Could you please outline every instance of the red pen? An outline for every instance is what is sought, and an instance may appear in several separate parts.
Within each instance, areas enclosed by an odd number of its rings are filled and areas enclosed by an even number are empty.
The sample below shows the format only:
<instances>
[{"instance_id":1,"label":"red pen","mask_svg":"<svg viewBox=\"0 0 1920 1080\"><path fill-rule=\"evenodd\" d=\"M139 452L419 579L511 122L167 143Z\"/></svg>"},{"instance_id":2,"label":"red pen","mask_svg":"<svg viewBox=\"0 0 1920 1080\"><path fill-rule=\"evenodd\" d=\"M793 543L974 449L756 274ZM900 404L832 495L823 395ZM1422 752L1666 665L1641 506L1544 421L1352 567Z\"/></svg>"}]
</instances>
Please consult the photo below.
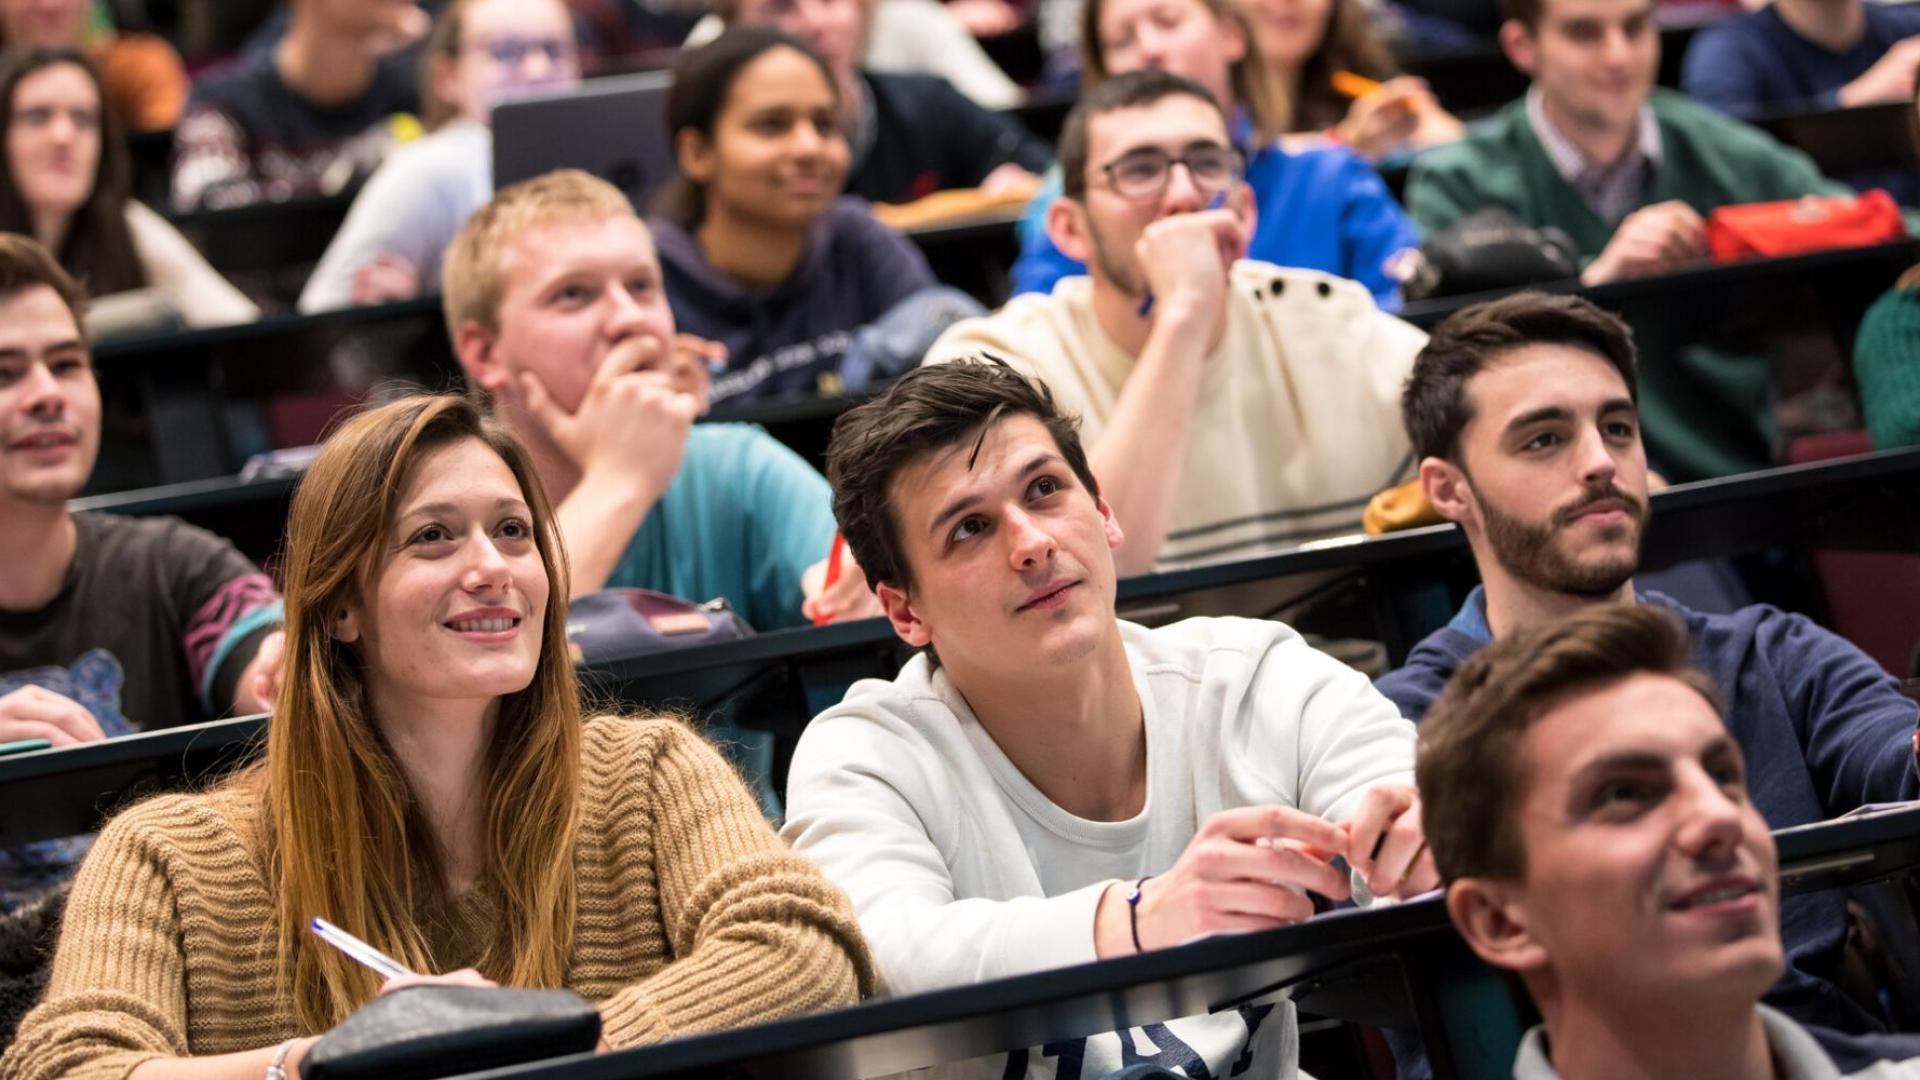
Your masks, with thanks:
<instances>
[{"instance_id":1,"label":"red pen","mask_svg":"<svg viewBox=\"0 0 1920 1080\"><path fill-rule=\"evenodd\" d=\"M845 545L844 536L836 529L827 563L822 591L823 595L837 583L841 573L841 558ZM816 612L811 618L816 626L826 625L831 619L831 613L820 613L816 607Z\"/></svg>"}]
</instances>

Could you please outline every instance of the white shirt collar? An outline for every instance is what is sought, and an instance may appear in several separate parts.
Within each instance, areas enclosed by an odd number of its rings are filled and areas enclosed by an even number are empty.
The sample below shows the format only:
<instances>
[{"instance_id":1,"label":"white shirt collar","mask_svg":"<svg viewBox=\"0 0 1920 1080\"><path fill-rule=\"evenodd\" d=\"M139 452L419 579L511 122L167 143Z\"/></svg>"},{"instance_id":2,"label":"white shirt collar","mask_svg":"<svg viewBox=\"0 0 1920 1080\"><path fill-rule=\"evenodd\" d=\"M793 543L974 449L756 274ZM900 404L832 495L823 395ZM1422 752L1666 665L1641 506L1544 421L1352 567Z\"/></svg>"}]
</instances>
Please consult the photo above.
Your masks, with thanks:
<instances>
[{"instance_id":1,"label":"white shirt collar","mask_svg":"<svg viewBox=\"0 0 1920 1080\"><path fill-rule=\"evenodd\" d=\"M1595 164L1587 161L1583 153L1554 126L1545 114L1541 89L1535 84L1530 86L1525 98L1525 108L1532 129L1559 173L1571 185L1595 169L1607 169L1627 164L1623 161L1613 166ZM1638 157L1657 165L1662 158L1662 145L1659 128L1650 103L1643 103L1639 113L1636 151Z\"/></svg>"}]
</instances>

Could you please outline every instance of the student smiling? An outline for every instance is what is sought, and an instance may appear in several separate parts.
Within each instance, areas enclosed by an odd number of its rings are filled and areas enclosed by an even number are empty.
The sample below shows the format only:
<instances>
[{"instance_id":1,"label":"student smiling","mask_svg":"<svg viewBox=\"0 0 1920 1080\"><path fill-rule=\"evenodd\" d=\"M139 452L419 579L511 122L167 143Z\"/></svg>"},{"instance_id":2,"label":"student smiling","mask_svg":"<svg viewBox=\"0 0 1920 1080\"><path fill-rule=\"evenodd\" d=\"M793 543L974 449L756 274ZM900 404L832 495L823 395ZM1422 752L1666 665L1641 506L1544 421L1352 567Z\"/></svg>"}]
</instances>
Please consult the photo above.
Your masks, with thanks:
<instances>
[{"instance_id":1,"label":"student smiling","mask_svg":"<svg viewBox=\"0 0 1920 1080\"><path fill-rule=\"evenodd\" d=\"M45 1001L24 1020L0 1072L19 1080L113 1072L139 1080L253 1078L284 1061L292 1074L317 1035L394 986L307 933L308 920L320 914L419 972L448 972L416 982L571 988L600 1007L604 1042L616 1048L851 1002L872 982L865 951L842 895L780 844L736 773L690 729L673 720L583 715L565 641L566 567L552 511L520 443L465 398L421 395L359 415L332 435L298 489L288 523L288 667L262 762L205 794L166 795L127 809L107 827L76 881Z\"/></svg>"},{"instance_id":2,"label":"student smiling","mask_svg":"<svg viewBox=\"0 0 1920 1080\"><path fill-rule=\"evenodd\" d=\"M854 332L935 283L925 259L912 244L873 220L864 202L840 196L848 172L849 146L839 120L839 93L829 68L808 46L769 28L736 28L680 59L667 105L681 176L661 193L652 222L669 299L681 329L726 345L729 363L713 384L714 402L787 393L834 392L843 386Z\"/></svg>"}]
</instances>

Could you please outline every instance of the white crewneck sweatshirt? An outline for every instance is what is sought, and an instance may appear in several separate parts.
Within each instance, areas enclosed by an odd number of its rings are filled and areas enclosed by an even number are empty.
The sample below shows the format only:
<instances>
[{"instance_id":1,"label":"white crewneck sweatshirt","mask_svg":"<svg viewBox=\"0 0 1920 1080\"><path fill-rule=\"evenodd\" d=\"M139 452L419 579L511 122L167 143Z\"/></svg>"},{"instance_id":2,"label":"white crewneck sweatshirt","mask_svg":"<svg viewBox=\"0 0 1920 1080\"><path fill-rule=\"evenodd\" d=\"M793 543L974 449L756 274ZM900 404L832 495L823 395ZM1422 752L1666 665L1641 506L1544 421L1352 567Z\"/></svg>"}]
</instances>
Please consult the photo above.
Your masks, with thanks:
<instances>
[{"instance_id":1,"label":"white crewneck sweatshirt","mask_svg":"<svg viewBox=\"0 0 1920 1080\"><path fill-rule=\"evenodd\" d=\"M948 679L922 655L909 662L894 681L864 680L808 726L791 760L785 837L851 895L888 992L901 995L1094 961L1093 913L1106 886L1171 869L1206 818L1222 810L1269 803L1296 807L1337 822L1351 816L1364 792L1375 785L1413 783L1415 729L1361 674L1310 647L1295 631L1275 621L1200 617L1153 630L1122 622L1121 631L1146 724L1148 792L1142 813L1127 821L1101 822L1074 817L1047 799L1007 758ZM1146 1059L1174 1068L1197 1057L1213 1078L1292 1076L1298 1050L1291 1002L1274 997L1239 1010L944 1066L933 1074L952 1077L1095 1077Z\"/></svg>"}]
</instances>

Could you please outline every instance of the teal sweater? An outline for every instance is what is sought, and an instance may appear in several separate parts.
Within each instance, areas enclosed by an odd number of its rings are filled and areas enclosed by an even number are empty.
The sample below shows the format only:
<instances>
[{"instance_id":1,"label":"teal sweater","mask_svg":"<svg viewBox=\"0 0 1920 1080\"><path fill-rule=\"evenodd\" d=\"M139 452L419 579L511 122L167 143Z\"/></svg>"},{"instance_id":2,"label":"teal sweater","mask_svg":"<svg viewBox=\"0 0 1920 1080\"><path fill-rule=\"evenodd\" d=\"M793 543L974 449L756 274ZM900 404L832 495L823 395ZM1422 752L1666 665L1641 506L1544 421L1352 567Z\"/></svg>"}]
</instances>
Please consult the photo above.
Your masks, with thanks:
<instances>
[{"instance_id":1,"label":"teal sweater","mask_svg":"<svg viewBox=\"0 0 1920 1080\"><path fill-rule=\"evenodd\" d=\"M1641 371L1641 411L1650 454L1669 479L1681 481L1763 468L1773 460L1776 435L1771 408L1776 358L1729 355L1699 344L1702 328L1640 318L1634 327L1644 361ZM1614 231L1561 176L1534 134L1523 101L1516 101L1472 128L1466 138L1423 154L1415 163L1406 188L1406 209L1428 234L1488 205L1503 206L1525 225L1566 230L1587 261L1601 253ZM1750 126L1704 108L1669 90L1655 89L1650 102L1661 136L1661 160L1654 170L1645 202L1685 201L1704 216L1720 206L1791 199L1811 194L1849 194L1849 189L1822 176L1810 158Z\"/></svg>"},{"instance_id":2,"label":"teal sweater","mask_svg":"<svg viewBox=\"0 0 1920 1080\"><path fill-rule=\"evenodd\" d=\"M1914 269L1870 307L1863 318L1855 342L1854 368L1868 430L1877 449L1920 444L1920 268Z\"/></svg>"}]
</instances>

